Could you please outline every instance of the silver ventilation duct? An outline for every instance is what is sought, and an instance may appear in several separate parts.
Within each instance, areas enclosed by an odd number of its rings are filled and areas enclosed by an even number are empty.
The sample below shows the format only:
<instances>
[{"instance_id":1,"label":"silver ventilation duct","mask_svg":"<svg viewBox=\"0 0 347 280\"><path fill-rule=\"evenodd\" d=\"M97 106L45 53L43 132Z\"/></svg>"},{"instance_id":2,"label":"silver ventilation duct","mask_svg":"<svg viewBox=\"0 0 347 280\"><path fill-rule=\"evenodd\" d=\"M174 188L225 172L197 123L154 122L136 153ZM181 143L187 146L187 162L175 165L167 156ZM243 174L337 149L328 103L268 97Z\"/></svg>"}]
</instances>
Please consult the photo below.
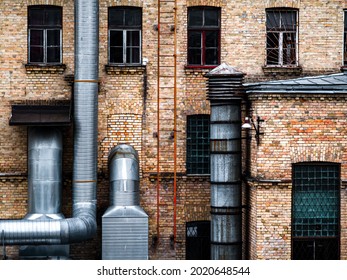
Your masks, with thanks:
<instances>
[{"instance_id":1,"label":"silver ventilation duct","mask_svg":"<svg viewBox=\"0 0 347 280\"><path fill-rule=\"evenodd\" d=\"M92 238L96 232L96 198L97 164L97 110L98 80L98 19L99 1L95 0L75 0L75 72L74 95L74 113L75 121L74 150L73 201L73 218L54 220L30 220L26 219L20 220L4 220L0 221L0 228L4 244L16 244L20 245L25 244L35 245L40 244L66 244L83 241Z\"/></svg>"},{"instance_id":2,"label":"silver ventilation duct","mask_svg":"<svg viewBox=\"0 0 347 280\"><path fill-rule=\"evenodd\" d=\"M208 80L208 97L211 106L210 125L211 137L210 141L211 181L211 258L217 260L232 260L242 259L242 206L241 175L242 171L241 166L241 103L243 92L242 82L244 74L231 67L226 64L222 64L207 74Z\"/></svg>"},{"instance_id":3,"label":"silver ventilation duct","mask_svg":"<svg viewBox=\"0 0 347 280\"><path fill-rule=\"evenodd\" d=\"M140 206L139 187L139 162L138 155L134 148L128 145L122 144L115 147L111 152L109 156L110 184L110 206L102 217L102 259L108 260L123 259L121 260L148 259L148 216Z\"/></svg>"}]
</instances>

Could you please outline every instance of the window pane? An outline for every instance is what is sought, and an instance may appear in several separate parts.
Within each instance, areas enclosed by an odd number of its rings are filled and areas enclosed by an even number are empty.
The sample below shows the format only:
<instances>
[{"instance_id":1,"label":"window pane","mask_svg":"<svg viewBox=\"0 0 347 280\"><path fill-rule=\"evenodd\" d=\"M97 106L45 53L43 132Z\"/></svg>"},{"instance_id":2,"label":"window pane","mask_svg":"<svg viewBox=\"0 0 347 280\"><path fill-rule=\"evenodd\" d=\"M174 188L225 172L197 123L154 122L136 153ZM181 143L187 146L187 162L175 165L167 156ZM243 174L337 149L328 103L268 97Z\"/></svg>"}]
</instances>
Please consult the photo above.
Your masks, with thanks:
<instances>
[{"instance_id":1,"label":"window pane","mask_svg":"<svg viewBox=\"0 0 347 280\"><path fill-rule=\"evenodd\" d=\"M30 47L30 62L33 63L43 63L44 61L44 56L43 47Z\"/></svg>"},{"instance_id":2,"label":"window pane","mask_svg":"<svg viewBox=\"0 0 347 280\"><path fill-rule=\"evenodd\" d=\"M271 32L267 33L267 48L278 48L279 46L279 33L269 33Z\"/></svg>"},{"instance_id":3,"label":"window pane","mask_svg":"<svg viewBox=\"0 0 347 280\"><path fill-rule=\"evenodd\" d=\"M191 8L188 12L188 25L189 27L196 26L201 27L203 24L203 9Z\"/></svg>"},{"instance_id":4,"label":"window pane","mask_svg":"<svg viewBox=\"0 0 347 280\"><path fill-rule=\"evenodd\" d=\"M47 63L60 63L60 47L48 47L47 50Z\"/></svg>"},{"instance_id":5,"label":"window pane","mask_svg":"<svg viewBox=\"0 0 347 280\"><path fill-rule=\"evenodd\" d=\"M296 60L296 52L295 33L284 33L283 36L283 63L288 65L289 64L295 64Z\"/></svg>"},{"instance_id":6,"label":"window pane","mask_svg":"<svg viewBox=\"0 0 347 280\"><path fill-rule=\"evenodd\" d=\"M215 48L211 49L207 49L206 52L205 64L208 65L217 65L218 63L218 50Z\"/></svg>"},{"instance_id":7,"label":"window pane","mask_svg":"<svg viewBox=\"0 0 347 280\"><path fill-rule=\"evenodd\" d=\"M43 46L44 42L44 39L43 34L44 34L43 30L30 30L30 46Z\"/></svg>"},{"instance_id":8,"label":"window pane","mask_svg":"<svg viewBox=\"0 0 347 280\"><path fill-rule=\"evenodd\" d=\"M219 37L219 33L216 31L206 31L206 46L207 48L212 47L218 47L219 43L218 45Z\"/></svg>"},{"instance_id":9,"label":"window pane","mask_svg":"<svg viewBox=\"0 0 347 280\"><path fill-rule=\"evenodd\" d=\"M110 47L110 63L123 63L123 48L119 47Z\"/></svg>"},{"instance_id":10,"label":"window pane","mask_svg":"<svg viewBox=\"0 0 347 280\"><path fill-rule=\"evenodd\" d=\"M280 12L272 11L268 11L266 15L266 22L267 30L278 30L280 26Z\"/></svg>"},{"instance_id":11,"label":"window pane","mask_svg":"<svg viewBox=\"0 0 347 280\"><path fill-rule=\"evenodd\" d=\"M190 31L188 35L188 47L190 48L194 47L199 48L201 48L202 44L202 36L201 32L197 31Z\"/></svg>"},{"instance_id":12,"label":"window pane","mask_svg":"<svg viewBox=\"0 0 347 280\"><path fill-rule=\"evenodd\" d=\"M188 52L188 63L191 65L200 65L202 64L201 57L201 49L189 49Z\"/></svg>"},{"instance_id":13,"label":"window pane","mask_svg":"<svg viewBox=\"0 0 347 280\"><path fill-rule=\"evenodd\" d=\"M140 63L140 52L139 48L127 48L126 61L126 63Z\"/></svg>"},{"instance_id":14,"label":"window pane","mask_svg":"<svg viewBox=\"0 0 347 280\"><path fill-rule=\"evenodd\" d=\"M219 9L205 9L205 14L204 12L205 17L205 21L204 25L207 26L211 26L218 27L219 25Z\"/></svg>"},{"instance_id":15,"label":"window pane","mask_svg":"<svg viewBox=\"0 0 347 280\"><path fill-rule=\"evenodd\" d=\"M42 9L35 7L29 7L29 27L32 26L42 26L44 23L44 13L42 10Z\"/></svg>"},{"instance_id":16,"label":"window pane","mask_svg":"<svg viewBox=\"0 0 347 280\"><path fill-rule=\"evenodd\" d=\"M139 27L142 25L141 20L141 9L129 9L125 10L125 26L130 27Z\"/></svg>"},{"instance_id":17,"label":"window pane","mask_svg":"<svg viewBox=\"0 0 347 280\"><path fill-rule=\"evenodd\" d=\"M124 26L124 9L116 8L110 8L109 11L109 27L120 27Z\"/></svg>"},{"instance_id":18,"label":"window pane","mask_svg":"<svg viewBox=\"0 0 347 280\"><path fill-rule=\"evenodd\" d=\"M60 46L60 30L47 30L47 46Z\"/></svg>"},{"instance_id":19,"label":"window pane","mask_svg":"<svg viewBox=\"0 0 347 280\"><path fill-rule=\"evenodd\" d=\"M110 45L111 47L116 46L123 47L123 31L112 31L114 30L110 31Z\"/></svg>"},{"instance_id":20,"label":"window pane","mask_svg":"<svg viewBox=\"0 0 347 280\"><path fill-rule=\"evenodd\" d=\"M210 174L209 153L209 115L193 115L187 117L187 174Z\"/></svg>"},{"instance_id":21,"label":"window pane","mask_svg":"<svg viewBox=\"0 0 347 280\"><path fill-rule=\"evenodd\" d=\"M267 49L267 64L270 65L278 65L279 63L279 50L277 49Z\"/></svg>"},{"instance_id":22,"label":"window pane","mask_svg":"<svg viewBox=\"0 0 347 280\"><path fill-rule=\"evenodd\" d=\"M138 46L139 48L140 44L140 32L138 31L127 31L127 40L126 45L129 46Z\"/></svg>"},{"instance_id":23,"label":"window pane","mask_svg":"<svg viewBox=\"0 0 347 280\"><path fill-rule=\"evenodd\" d=\"M45 17L45 25L54 27L55 26L61 26L62 24L61 8L57 7L53 7L55 8L49 8L46 10Z\"/></svg>"},{"instance_id":24,"label":"window pane","mask_svg":"<svg viewBox=\"0 0 347 280\"><path fill-rule=\"evenodd\" d=\"M285 30L290 31L288 30L295 31L296 29L296 12L284 11L281 15L281 26L282 30Z\"/></svg>"}]
</instances>

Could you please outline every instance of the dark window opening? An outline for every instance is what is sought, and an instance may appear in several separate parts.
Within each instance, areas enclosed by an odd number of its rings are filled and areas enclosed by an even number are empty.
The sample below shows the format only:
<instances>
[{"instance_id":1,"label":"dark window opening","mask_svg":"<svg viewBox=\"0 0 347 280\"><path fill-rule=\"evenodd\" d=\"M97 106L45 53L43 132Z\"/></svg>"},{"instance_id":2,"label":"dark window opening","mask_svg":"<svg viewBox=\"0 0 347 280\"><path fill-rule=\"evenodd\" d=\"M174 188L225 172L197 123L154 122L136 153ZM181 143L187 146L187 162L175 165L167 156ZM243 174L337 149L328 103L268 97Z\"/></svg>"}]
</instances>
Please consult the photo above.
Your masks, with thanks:
<instances>
[{"instance_id":1,"label":"dark window opening","mask_svg":"<svg viewBox=\"0 0 347 280\"><path fill-rule=\"evenodd\" d=\"M297 11L289 10L272 10L270 9L266 11L266 28L267 32L266 51L267 62L265 63L269 66L297 66L298 63L297 58Z\"/></svg>"},{"instance_id":2,"label":"dark window opening","mask_svg":"<svg viewBox=\"0 0 347 280\"><path fill-rule=\"evenodd\" d=\"M220 9L212 7L193 7L188 9L188 65L195 66L209 66L218 65L220 62Z\"/></svg>"},{"instance_id":3,"label":"dark window opening","mask_svg":"<svg viewBox=\"0 0 347 280\"><path fill-rule=\"evenodd\" d=\"M211 248L210 241L210 221L195 221L191 222L186 222L186 260L210 260L210 252Z\"/></svg>"},{"instance_id":4,"label":"dark window opening","mask_svg":"<svg viewBox=\"0 0 347 280\"><path fill-rule=\"evenodd\" d=\"M295 164L293 167L293 186L292 231L293 244L292 253L293 259L338 259L339 255L339 246L340 202L340 195L339 191L340 179L340 166L337 164L319 163L315 164Z\"/></svg>"},{"instance_id":5,"label":"dark window opening","mask_svg":"<svg viewBox=\"0 0 347 280\"><path fill-rule=\"evenodd\" d=\"M28 62L34 64L60 64L62 61L62 8L54 6L30 6L28 10Z\"/></svg>"},{"instance_id":6,"label":"dark window opening","mask_svg":"<svg viewBox=\"0 0 347 280\"><path fill-rule=\"evenodd\" d=\"M187 174L210 174L210 136L209 127L210 119L209 115L192 115L187 117L187 163Z\"/></svg>"},{"instance_id":7,"label":"dark window opening","mask_svg":"<svg viewBox=\"0 0 347 280\"><path fill-rule=\"evenodd\" d=\"M113 7L109 9L108 23L109 33L109 64L141 64L141 48L142 14L141 8L131 7Z\"/></svg>"}]
</instances>

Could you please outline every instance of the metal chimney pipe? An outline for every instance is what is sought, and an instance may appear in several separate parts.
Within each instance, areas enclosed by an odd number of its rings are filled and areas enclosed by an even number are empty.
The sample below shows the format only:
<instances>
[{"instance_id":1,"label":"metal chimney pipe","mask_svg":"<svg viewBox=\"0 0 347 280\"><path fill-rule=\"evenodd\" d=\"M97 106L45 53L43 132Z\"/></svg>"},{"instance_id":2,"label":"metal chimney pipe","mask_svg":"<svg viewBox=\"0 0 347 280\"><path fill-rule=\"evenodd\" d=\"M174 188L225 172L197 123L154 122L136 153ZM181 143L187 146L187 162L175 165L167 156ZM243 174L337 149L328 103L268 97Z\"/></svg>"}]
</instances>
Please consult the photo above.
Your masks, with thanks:
<instances>
[{"instance_id":1,"label":"metal chimney pipe","mask_svg":"<svg viewBox=\"0 0 347 280\"><path fill-rule=\"evenodd\" d=\"M139 162L138 153L131 145L121 144L112 149L109 155L110 185L111 190L110 195L110 206L102 217L102 260L121 260L148 259L148 216L140 206L139 185L140 181L139 176Z\"/></svg>"},{"instance_id":2,"label":"metal chimney pipe","mask_svg":"<svg viewBox=\"0 0 347 280\"><path fill-rule=\"evenodd\" d=\"M66 244L83 241L92 238L96 232L96 194L97 172L97 125L98 65L98 45L99 39L98 33L99 27L98 23L99 19L99 1L95 0L75 0L75 70L74 93L74 133L74 148L73 201L73 217L68 219L56 220L0 220L0 232L3 232L4 244L28 244L32 245L41 244Z\"/></svg>"},{"instance_id":3,"label":"metal chimney pipe","mask_svg":"<svg viewBox=\"0 0 347 280\"><path fill-rule=\"evenodd\" d=\"M211 187L211 258L217 260L235 260L242 259L242 222L241 161L241 114L242 82L244 74L225 64L224 63L207 74L208 80L208 97L211 106L210 125L210 135Z\"/></svg>"}]
</instances>

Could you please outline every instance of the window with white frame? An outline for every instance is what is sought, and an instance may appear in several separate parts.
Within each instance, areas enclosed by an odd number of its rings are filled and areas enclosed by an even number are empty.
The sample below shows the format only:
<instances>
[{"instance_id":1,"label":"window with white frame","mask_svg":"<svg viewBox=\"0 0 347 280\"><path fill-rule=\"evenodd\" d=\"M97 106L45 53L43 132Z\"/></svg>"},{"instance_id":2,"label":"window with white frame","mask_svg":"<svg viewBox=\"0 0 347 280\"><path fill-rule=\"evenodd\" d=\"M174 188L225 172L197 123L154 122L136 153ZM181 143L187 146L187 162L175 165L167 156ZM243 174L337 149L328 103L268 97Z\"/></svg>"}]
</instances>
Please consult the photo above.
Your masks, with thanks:
<instances>
[{"instance_id":1,"label":"window with white frame","mask_svg":"<svg viewBox=\"0 0 347 280\"><path fill-rule=\"evenodd\" d=\"M29 64L62 64L62 8L57 6L48 6L37 5L28 7L28 60Z\"/></svg>"},{"instance_id":2,"label":"window with white frame","mask_svg":"<svg viewBox=\"0 0 347 280\"><path fill-rule=\"evenodd\" d=\"M298 66L298 51L297 53L298 45L298 14L297 10L289 9L266 9L266 30L267 34L266 49L267 52L266 57L266 66Z\"/></svg>"},{"instance_id":3,"label":"window with white frame","mask_svg":"<svg viewBox=\"0 0 347 280\"><path fill-rule=\"evenodd\" d=\"M109 43L109 64L141 64L141 48L142 14L141 8L135 7L110 7L108 17Z\"/></svg>"}]
</instances>

